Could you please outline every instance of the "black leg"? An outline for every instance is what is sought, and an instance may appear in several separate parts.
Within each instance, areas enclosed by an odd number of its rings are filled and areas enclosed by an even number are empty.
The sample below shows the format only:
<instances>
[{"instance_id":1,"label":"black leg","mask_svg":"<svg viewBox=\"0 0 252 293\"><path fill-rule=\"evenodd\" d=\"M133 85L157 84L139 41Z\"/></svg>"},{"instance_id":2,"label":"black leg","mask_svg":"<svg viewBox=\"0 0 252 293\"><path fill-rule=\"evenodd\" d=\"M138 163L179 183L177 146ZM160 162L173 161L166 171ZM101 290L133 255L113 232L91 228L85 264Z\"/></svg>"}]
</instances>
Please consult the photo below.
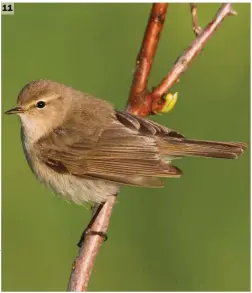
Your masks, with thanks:
<instances>
[{"instance_id":1,"label":"black leg","mask_svg":"<svg viewBox=\"0 0 252 293\"><path fill-rule=\"evenodd\" d=\"M91 209L92 209L92 216L90 221L87 227L82 234L80 239L77 245L79 246L77 247L81 247L84 240L86 236L91 235L99 235L99 236L104 238L104 242L108 239L107 234L101 231L92 231L91 228L92 225L96 219L100 212L103 207L104 203L100 203L102 204L94 204Z\"/></svg>"}]
</instances>

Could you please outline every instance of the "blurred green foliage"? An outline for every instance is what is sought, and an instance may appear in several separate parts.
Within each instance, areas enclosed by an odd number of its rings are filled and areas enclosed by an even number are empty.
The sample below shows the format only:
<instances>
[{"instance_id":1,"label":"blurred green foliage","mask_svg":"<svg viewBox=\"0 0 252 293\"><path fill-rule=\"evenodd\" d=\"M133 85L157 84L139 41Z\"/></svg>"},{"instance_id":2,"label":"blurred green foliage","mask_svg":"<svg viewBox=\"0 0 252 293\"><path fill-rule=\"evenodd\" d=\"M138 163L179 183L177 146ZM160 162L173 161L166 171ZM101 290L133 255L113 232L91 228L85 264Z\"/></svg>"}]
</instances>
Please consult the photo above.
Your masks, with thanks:
<instances>
[{"instance_id":1,"label":"blurred green foliage","mask_svg":"<svg viewBox=\"0 0 252 293\"><path fill-rule=\"evenodd\" d=\"M183 178L166 180L166 188L158 190L123 187L114 210L109 231L109 240L103 246L98 256L88 290L116 290L195 291L250 290L250 263L249 222L250 208L249 149L242 158L236 161L210 160L188 158L175 163L185 172ZM61 82L110 101L118 108L124 108L129 91L136 57L144 32L151 4L15 4L15 16L2 16L2 111L6 110L15 105L18 92L29 81L40 78L47 78ZM90 212L85 208L64 202L42 186L34 177L28 167L21 148L18 119L14 117L2 117L2 290L15 291L57 291L66 289L72 263L77 253L76 243L90 216ZM168 114L151 118L177 130L192 138L249 142L250 88L250 4L233 4L238 13L237 17L228 17L182 77L180 83L173 87L172 91L179 91L179 98L176 108ZM169 9L150 80L149 85L154 86L165 76L176 59L194 38L188 4L171 4ZM217 12L219 4L199 4L199 22L203 28Z\"/></svg>"}]
</instances>

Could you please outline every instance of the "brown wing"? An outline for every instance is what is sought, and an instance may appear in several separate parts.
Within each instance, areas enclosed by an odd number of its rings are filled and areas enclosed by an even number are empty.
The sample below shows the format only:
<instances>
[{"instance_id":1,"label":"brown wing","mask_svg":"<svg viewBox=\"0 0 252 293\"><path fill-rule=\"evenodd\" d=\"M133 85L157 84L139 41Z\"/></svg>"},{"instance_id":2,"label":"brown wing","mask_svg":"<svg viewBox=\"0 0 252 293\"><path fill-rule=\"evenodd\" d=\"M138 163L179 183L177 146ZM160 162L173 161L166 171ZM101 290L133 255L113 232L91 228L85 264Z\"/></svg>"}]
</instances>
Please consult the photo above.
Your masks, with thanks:
<instances>
[{"instance_id":1,"label":"brown wing","mask_svg":"<svg viewBox=\"0 0 252 293\"><path fill-rule=\"evenodd\" d=\"M182 138L181 134L164 127L150 120L140 118L122 111L116 111L114 116L104 122L103 128L97 128L94 135L89 135L86 130L87 126L77 127L75 121L69 122L56 129L47 136L39 140L37 144L37 148L40 159L48 166L58 172L65 173L69 173L75 176L108 180L124 184L143 186L156 187L163 186L162 181L155 177L180 177L181 171L165 162L161 159L157 142L157 136L168 136Z\"/></svg>"}]
</instances>

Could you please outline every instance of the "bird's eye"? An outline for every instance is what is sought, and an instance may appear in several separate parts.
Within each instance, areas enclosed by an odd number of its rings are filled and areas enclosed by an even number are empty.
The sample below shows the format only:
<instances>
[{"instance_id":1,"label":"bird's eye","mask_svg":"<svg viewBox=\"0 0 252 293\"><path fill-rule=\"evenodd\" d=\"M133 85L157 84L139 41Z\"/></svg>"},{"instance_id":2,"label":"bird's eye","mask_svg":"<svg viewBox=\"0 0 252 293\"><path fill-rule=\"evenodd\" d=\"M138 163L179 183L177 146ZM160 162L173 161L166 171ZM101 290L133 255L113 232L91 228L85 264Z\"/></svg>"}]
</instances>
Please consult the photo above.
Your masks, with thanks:
<instances>
[{"instance_id":1,"label":"bird's eye","mask_svg":"<svg viewBox=\"0 0 252 293\"><path fill-rule=\"evenodd\" d=\"M44 101L39 101L36 103L36 107L39 108L44 108L46 104Z\"/></svg>"}]
</instances>

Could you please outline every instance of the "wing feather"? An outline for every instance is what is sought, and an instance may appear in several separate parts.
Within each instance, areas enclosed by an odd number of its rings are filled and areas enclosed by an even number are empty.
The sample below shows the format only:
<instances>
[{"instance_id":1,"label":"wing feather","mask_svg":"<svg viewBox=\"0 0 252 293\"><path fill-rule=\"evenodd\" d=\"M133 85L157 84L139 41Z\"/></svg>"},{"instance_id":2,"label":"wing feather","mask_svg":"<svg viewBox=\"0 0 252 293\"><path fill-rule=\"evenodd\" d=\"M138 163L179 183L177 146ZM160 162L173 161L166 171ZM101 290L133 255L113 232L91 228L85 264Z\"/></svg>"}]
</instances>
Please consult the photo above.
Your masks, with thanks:
<instances>
[{"instance_id":1,"label":"wing feather","mask_svg":"<svg viewBox=\"0 0 252 293\"><path fill-rule=\"evenodd\" d=\"M159 187L163 186L162 181L156 177L179 177L182 173L179 169L170 165L162 160L157 142L157 136L168 136L180 138L183 137L181 134L164 127L152 121L138 117L122 111L117 111L105 121L104 126L91 131L92 135L89 135L85 128L78 126L79 117L72 118L46 136L40 139L37 143L37 148L40 159L50 168L61 173L68 173L80 177L84 177L107 180L124 184L129 184L138 186Z\"/></svg>"}]
</instances>

